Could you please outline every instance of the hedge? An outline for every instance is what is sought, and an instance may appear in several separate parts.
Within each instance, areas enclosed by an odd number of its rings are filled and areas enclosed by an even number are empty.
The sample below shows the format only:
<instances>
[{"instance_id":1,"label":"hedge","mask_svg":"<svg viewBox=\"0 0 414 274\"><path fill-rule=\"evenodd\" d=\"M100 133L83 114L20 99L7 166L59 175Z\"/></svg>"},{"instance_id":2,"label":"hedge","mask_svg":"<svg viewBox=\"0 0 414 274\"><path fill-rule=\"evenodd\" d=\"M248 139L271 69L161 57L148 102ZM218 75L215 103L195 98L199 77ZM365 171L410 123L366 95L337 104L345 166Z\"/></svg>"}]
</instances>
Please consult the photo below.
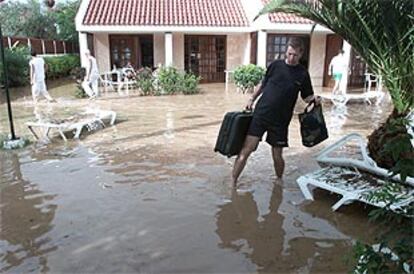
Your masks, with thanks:
<instances>
[{"instance_id":1,"label":"hedge","mask_svg":"<svg viewBox=\"0 0 414 274\"><path fill-rule=\"evenodd\" d=\"M30 77L29 76L30 69L29 68L29 62L31 58L29 49L26 47L21 46L10 49L5 49L5 59L7 63L9 84L10 87L23 86L29 84ZM72 69L80 67L80 60L79 55L71 54L66 55L43 57L47 66L46 75L47 79L55 79L69 76ZM0 75L1 83L4 83L3 76L3 65L0 65Z\"/></svg>"}]
</instances>

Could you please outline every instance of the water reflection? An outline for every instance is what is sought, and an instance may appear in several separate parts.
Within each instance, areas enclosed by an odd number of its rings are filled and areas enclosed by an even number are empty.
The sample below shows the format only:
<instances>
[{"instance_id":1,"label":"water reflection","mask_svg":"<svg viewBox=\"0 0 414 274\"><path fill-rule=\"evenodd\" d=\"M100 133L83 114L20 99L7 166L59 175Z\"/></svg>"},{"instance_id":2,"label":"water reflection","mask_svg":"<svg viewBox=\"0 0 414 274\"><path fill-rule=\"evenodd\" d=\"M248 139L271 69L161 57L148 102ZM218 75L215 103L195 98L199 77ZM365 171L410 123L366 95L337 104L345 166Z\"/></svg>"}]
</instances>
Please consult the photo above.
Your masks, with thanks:
<instances>
[{"instance_id":1,"label":"water reflection","mask_svg":"<svg viewBox=\"0 0 414 274\"><path fill-rule=\"evenodd\" d=\"M46 195L38 189L38 186L27 181L23 177L21 170L21 165L17 154L13 153L0 153L0 209L1 213L0 246L0 260L1 258L0 271L6 272L13 267L15 272L20 266L25 267L23 273L30 269L34 271L45 272L49 270L47 258L46 254L57 249L55 245L51 244L51 239L45 234L53 228L52 221L55 215L56 205L50 203L56 197L53 195Z\"/></svg>"},{"instance_id":2,"label":"water reflection","mask_svg":"<svg viewBox=\"0 0 414 274\"><path fill-rule=\"evenodd\" d=\"M331 126L330 130L340 130L343 126L346 123L348 114L348 110L346 105L333 105L329 112L328 111L327 116L329 117L330 123L329 121L330 128Z\"/></svg>"},{"instance_id":3,"label":"water reflection","mask_svg":"<svg viewBox=\"0 0 414 274\"><path fill-rule=\"evenodd\" d=\"M283 206L284 186L274 184L266 213L260 216L260 211L252 193L232 191L231 202L221 206L216 216L217 222L216 232L220 238L219 248L230 249L242 254L256 265L258 273L283 273L293 271L303 273L323 271L328 273L332 271L346 271L346 266L343 261L343 257L335 255L335 250L349 249L350 241L343 235L336 235L334 228L327 227L321 220L312 220L312 217L300 216L290 211L289 207ZM325 261L330 261L336 269L331 269ZM321 231L325 231L326 235L322 235ZM314 234L312 229L316 229Z\"/></svg>"},{"instance_id":4,"label":"water reflection","mask_svg":"<svg viewBox=\"0 0 414 274\"><path fill-rule=\"evenodd\" d=\"M217 220L217 228L216 232L219 236L221 241L218 246L224 248L232 249L243 254L259 267L262 272L271 272L280 262L282 255L283 245L283 241L285 233L282 228L284 217L278 213L278 209L282 200L282 187L275 184L271 195L268 213L260 217L257 205L251 192L246 193L233 191L230 203L223 205L216 216Z\"/></svg>"}]
</instances>

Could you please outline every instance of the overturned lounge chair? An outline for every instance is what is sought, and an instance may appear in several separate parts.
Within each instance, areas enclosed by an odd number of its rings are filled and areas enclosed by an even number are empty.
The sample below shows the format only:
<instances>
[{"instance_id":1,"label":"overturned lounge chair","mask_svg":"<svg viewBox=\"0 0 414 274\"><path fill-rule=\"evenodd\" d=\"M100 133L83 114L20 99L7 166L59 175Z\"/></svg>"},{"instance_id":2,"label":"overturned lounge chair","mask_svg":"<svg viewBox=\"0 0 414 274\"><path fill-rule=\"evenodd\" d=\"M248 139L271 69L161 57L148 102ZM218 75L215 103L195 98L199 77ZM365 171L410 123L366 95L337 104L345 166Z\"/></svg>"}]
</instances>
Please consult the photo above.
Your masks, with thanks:
<instances>
[{"instance_id":1,"label":"overturned lounge chair","mask_svg":"<svg viewBox=\"0 0 414 274\"><path fill-rule=\"evenodd\" d=\"M92 124L98 123L105 127L104 120L109 120L110 125L114 125L116 118L116 112L112 111L96 110L86 110L85 112L79 115L73 116L66 119L56 120L53 119L44 121L28 122L26 124L31 132L38 140L39 136L34 129L35 128L43 130L45 138L49 139L49 134L52 130L57 131L64 141L68 141L64 133L70 131L74 132L74 138L78 139L84 127L91 127Z\"/></svg>"},{"instance_id":2,"label":"overturned lounge chair","mask_svg":"<svg viewBox=\"0 0 414 274\"><path fill-rule=\"evenodd\" d=\"M372 158L370 158L366 150L366 143L361 135L354 133L346 136L323 150L317 155L316 160L323 168L302 176L297 179L298 184L302 192L306 199L314 200L312 194L308 187L312 186L324 189L341 195L342 197L337 203L332 206L332 210L336 210L343 205L355 201L359 201L379 207L383 207L388 204L383 201L376 201L370 197L376 192L382 191L387 187L389 192L392 185L391 192L394 192L397 199L395 202L389 205L392 210L397 210L409 204L414 202L414 178L410 177L407 178L405 184L400 183L400 177L396 176L390 177L388 170L378 167Z\"/></svg>"}]
</instances>

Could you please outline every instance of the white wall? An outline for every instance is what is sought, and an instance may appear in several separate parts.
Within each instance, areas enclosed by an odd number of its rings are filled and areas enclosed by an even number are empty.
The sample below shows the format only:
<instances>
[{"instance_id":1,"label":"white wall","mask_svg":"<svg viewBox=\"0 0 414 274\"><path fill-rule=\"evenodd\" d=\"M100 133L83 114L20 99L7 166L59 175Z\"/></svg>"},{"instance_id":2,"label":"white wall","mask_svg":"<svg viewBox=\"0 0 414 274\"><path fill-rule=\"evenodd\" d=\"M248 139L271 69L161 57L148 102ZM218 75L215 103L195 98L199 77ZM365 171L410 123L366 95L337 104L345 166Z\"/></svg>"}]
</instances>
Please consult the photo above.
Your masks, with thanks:
<instances>
[{"instance_id":1,"label":"white wall","mask_svg":"<svg viewBox=\"0 0 414 274\"><path fill-rule=\"evenodd\" d=\"M94 36L94 42L95 56L97 60L98 66L100 73L106 72L111 70L110 61L110 54L109 39L109 35L106 33L95 33Z\"/></svg>"},{"instance_id":2,"label":"white wall","mask_svg":"<svg viewBox=\"0 0 414 274\"><path fill-rule=\"evenodd\" d=\"M184 53L185 55L184 48L184 34L182 33L173 33L173 62L174 66L180 70L184 71Z\"/></svg>"},{"instance_id":3,"label":"white wall","mask_svg":"<svg viewBox=\"0 0 414 274\"><path fill-rule=\"evenodd\" d=\"M226 43L227 51L226 70L233 70L238 66L244 64L248 64L250 60L250 33L245 33L243 34L233 34L227 35L227 39Z\"/></svg>"},{"instance_id":4,"label":"white wall","mask_svg":"<svg viewBox=\"0 0 414 274\"><path fill-rule=\"evenodd\" d=\"M158 66L159 63L164 64L165 60L165 44L164 33L155 33L154 36L154 66Z\"/></svg>"},{"instance_id":5,"label":"white wall","mask_svg":"<svg viewBox=\"0 0 414 274\"><path fill-rule=\"evenodd\" d=\"M310 46L309 65L309 72L311 77L312 83L314 87L319 87L323 86L324 64L325 60L326 44L326 34L322 34L314 33L311 38Z\"/></svg>"}]
</instances>

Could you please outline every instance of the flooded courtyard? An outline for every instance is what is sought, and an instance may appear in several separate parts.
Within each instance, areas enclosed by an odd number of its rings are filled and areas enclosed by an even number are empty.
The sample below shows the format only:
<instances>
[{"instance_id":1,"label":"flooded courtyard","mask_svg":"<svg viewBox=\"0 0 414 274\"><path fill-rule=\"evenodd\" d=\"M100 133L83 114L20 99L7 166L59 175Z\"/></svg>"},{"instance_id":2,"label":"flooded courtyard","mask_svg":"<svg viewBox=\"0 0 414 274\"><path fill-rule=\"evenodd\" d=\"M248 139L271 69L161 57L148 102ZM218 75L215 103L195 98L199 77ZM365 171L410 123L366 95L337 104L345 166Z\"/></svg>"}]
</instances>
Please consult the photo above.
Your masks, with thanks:
<instances>
[{"instance_id":1,"label":"flooded courtyard","mask_svg":"<svg viewBox=\"0 0 414 274\"><path fill-rule=\"evenodd\" d=\"M249 160L236 190L232 188L230 175L233 160L217 154L213 150L220 125L225 112L241 110L250 95L237 93L232 87L226 92L223 84L201 85L202 94L187 96L182 95L153 97L143 97L133 93L128 96L111 92L94 101L74 98L71 94L75 87L70 82L50 90L59 103L43 103L34 108L30 97L22 95L12 101L17 136L31 135L24 123L38 115L51 114L64 117L88 108L117 111L116 125L84 133L79 140L69 139L68 143L57 137L50 142L41 140L19 151L0 151L0 272L12 273L344 273L351 269L348 262L353 243L357 240L372 241L375 237L375 225L368 221L368 211L361 203L345 206L335 213L330 208L338 197L322 190L314 190L315 201L305 201L295 180L300 176L319 167L312 156L345 134L356 132L366 136L386 118L392 107L387 100L379 105L351 104L339 109L328 102L323 105L330 138L322 144L310 149L301 145L297 115L293 118L289 133L289 148L284 151L286 166L284 181L276 181L269 146L263 142ZM9 133L6 105L1 103L0 132ZM298 102L296 114L303 109L304 103Z\"/></svg>"}]
</instances>

